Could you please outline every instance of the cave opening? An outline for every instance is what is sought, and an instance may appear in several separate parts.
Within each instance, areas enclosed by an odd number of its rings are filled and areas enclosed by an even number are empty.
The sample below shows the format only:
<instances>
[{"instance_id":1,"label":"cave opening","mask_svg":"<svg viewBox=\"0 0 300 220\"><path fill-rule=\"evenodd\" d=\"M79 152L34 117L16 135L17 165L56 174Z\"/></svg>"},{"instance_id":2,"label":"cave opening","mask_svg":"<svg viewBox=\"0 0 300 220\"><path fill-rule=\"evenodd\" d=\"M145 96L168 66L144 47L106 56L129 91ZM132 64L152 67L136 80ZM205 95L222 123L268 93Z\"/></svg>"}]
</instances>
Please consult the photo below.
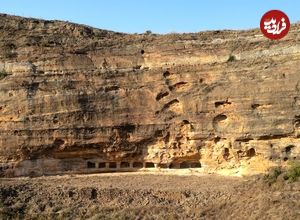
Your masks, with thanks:
<instances>
[{"instance_id":1,"label":"cave opening","mask_svg":"<svg viewBox=\"0 0 300 220\"><path fill-rule=\"evenodd\" d=\"M295 147L292 145L288 145L290 146L285 147L285 153L288 155L290 155L292 151L292 147L293 148Z\"/></svg>"},{"instance_id":2,"label":"cave opening","mask_svg":"<svg viewBox=\"0 0 300 220\"><path fill-rule=\"evenodd\" d=\"M121 168L129 168L130 167L130 163L128 162L121 162L120 167Z\"/></svg>"},{"instance_id":3,"label":"cave opening","mask_svg":"<svg viewBox=\"0 0 300 220\"><path fill-rule=\"evenodd\" d=\"M113 169L117 168L117 166L116 162L109 162L109 168Z\"/></svg>"},{"instance_id":4,"label":"cave opening","mask_svg":"<svg viewBox=\"0 0 300 220\"><path fill-rule=\"evenodd\" d=\"M98 166L98 168L106 168L106 163L104 162L100 162Z\"/></svg>"},{"instance_id":5,"label":"cave opening","mask_svg":"<svg viewBox=\"0 0 300 220\"><path fill-rule=\"evenodd\" d=\"M237 154L239 158L242 157L243 153L243 151L241 150L239 150L238 149Z\"/></svg>"},{"instance_id":6,"label":"cave opening","mask_svg":"<svg viewBox=\"0 0 300 220\"><path fill-rule=\"evenodd\" d=\"M58 147L64 144L66 142L64 140L60 139L55 139L53 143L54 148L55 147Z\"/></svg>"},{"instance_id":7,"label":"cave opening","mask_svg":"<svg viewBox=\"0 0 300 220\"><path fill-rule=\"evenodd\" d=\"M163 75L165 78L171 75L169 71L165 71Z\"/></svg>"},{"instance_id":8,"label":"cave opening","mask_svg":"<svg viewBox=\"0 0 300 220\"><path fill-rule=\"evenodd\" d=\"M169 165L167 164L159 164L159 167L165 169L169 168Z\"/></svg>"},{"instance_id":9,"label":"cave opening","mask_svg":"<svg viewBox=\"0 0 300 220\"><path fill-rule=\"evenodd\" d=\"M224 150L223 157L226 161L229 157L230 155L230 153L228 148L225 148Z\"/></svg>"},{"instance_id":10,"label":"cave opening","mask_svg":"<svg viewBox=\"0 0 300 220\"><path fill-rule=\"evenodd\" d=\"M256 154L255 149L253 148L249 148L251 149L247 150L247 156L250 157L254 157Z\"/></svg>"},{"instance_id":11,"label":"cave opening","mask_svg":"<svg viewBox=\"0 0 300 220\"><path fill-rule=\"evenodd\" d=\"M96 168L96 164L92 162L88 161L87 164L87 168L90 168L88 169L92 168Z\"/></svg>"},{"instance_id":12,"label":"cave opening","mask_svg":"<svg viewBox=\"0 0 300 220\"><path fill-rule=\"evenodd\" d=\"M155 167L154 163L150 162L146 162L145 165L146 168L154 168Z\"/></svg>"},{"instance_id":13,"label":"cave opening","mask_svg":"<svg viewBox=\"0 0 300 220\"><path fill-rule=\"evenodd\" d=\"M199 162L194 162L190 164L191 166L191 168L201 168L201 163Z\"/></svg>"},{"instance_id":14,"label":"cave opening","mask_svg":"<svg viewBox=\"0 0 300 220\"><path fill-rule=\"evenodd\" d=\"M284 152L285 156L284 156L283 160L286 161L288 160L292 153L292 149L294 148L294 145L290 145L286 147L285 146Z\"/></svg>"},{"instance_id":15,"label":"cave opening","mask_svg":"<svg viewBox=\"0 0 300 220\"><path fill-rule=\"evenodd\" d=\"M175 163L171 163L169 167L170 168L172 169L180 167L179 166L179 165Z\"/></svg>"},{"instance_id":16,"label":"cave opening","mask_svg":"<svg viewBox=\"0 0 300 220\"><path fill-rule=\"evenodd\" d=\"M189 163L185 162L181 162L183 163L180 163L180 168L190 168Z\"/></svg>"},{"instance_id":17,"label":"cave opening","mask_svg":"<svg viewBox=\"0 0 300 220\"><path fill-rule=\"evenodd\" d=\"M133 164L133 168L143 168L143 163L141 162L134 162Z\"/></svg>"}]
</instances>

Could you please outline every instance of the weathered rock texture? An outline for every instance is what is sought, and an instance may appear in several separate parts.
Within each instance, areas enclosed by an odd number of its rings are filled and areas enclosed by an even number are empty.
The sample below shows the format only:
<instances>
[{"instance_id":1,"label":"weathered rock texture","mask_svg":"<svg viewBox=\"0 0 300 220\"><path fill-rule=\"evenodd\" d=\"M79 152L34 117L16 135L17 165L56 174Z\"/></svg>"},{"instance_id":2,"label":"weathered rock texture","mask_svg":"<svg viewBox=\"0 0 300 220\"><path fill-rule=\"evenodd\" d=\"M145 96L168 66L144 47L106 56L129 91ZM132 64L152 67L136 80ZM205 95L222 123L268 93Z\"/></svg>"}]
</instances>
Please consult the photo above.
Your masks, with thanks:
<instances>
[{"instance_id":1,"label":"weathered rock texture","mask_svg":"<svg viewBox=\"0 0 300 220\"><path fill-rule=\"evenodd\" d=\"M166 35L117 33L59 21L48 21L0 15L0 158L2 174L11 175L50 174L65 172L94 172L109 169L129 169L154 166L163 167L198 167L215 168L249 166L255 167L255 163L269 166L274 162L287 161L300 156L300 49L300 24L293 25L288 36L279 41L271 41L263 37L258 29L246 31L214 31L189 34L170 34Z\"/></svg>"}]
</instances>

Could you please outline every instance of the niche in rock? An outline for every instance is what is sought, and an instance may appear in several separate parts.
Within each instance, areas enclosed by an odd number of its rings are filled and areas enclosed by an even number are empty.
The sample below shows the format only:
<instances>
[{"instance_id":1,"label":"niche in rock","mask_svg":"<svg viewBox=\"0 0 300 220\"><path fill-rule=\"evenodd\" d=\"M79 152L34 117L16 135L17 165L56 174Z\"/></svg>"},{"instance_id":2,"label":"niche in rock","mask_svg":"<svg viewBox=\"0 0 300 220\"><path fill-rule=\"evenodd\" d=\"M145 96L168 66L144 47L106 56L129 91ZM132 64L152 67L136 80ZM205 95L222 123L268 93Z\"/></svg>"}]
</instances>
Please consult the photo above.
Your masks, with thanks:
<instances>
[{"instance_id":1,"label":"niche in rock","mask_svg":"<svg viewBox=\"0 0 300 220\"><path fill-rule=\"evenodd\" d=\"M228 119L226 115L222 114L219 115L218 114L215 118L214 116L213 122L213 126L216 131L222 131L228 124Z\"/></svg>"}]
</instances>

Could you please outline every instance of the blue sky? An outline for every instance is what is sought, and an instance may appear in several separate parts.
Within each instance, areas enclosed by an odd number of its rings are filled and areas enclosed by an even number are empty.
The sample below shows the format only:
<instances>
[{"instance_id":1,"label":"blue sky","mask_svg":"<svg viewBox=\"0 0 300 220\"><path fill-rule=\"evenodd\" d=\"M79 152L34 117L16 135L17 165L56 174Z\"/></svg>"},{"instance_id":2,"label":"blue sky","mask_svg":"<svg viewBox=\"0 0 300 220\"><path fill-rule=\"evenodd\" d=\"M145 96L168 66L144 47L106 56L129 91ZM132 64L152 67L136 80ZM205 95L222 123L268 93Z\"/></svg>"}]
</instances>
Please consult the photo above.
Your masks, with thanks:
<instances>
[{"instance_id":1,"label":"blue sky","mask_svg":"<svg viewBox=\"0 0 300 220\"><path fill-rule=\"evenodd\" d=\"M0 13L5 13L22 16L49 19L64 20L109 30L132 33L142 33L148 30L156 33L183 32L196 32L206 30L229 29L243 29L259 27L259 22L262 15L269 10L274 9L278 9L284 11L289 17L292 22L300 21L300 0L25 0L1 0L0 5Z\"/></svg>"}]
</instances>

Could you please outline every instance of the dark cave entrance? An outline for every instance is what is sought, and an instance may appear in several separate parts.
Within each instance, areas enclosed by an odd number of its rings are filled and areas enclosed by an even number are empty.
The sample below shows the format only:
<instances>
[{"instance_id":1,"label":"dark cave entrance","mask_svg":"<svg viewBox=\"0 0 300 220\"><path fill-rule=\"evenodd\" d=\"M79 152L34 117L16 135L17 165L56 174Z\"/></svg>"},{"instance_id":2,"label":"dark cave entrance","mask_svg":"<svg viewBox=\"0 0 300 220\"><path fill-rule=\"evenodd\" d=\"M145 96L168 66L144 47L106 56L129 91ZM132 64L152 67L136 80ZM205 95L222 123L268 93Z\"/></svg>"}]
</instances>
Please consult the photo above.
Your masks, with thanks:
<instances>
[{"instance_id":1,"label":"dark cave entrance","mask_svg":"<svg viewBox=\"0 0 300 220\"><path fill-rule=\"evenodd\" d=\"M130 163L128 162L121 162L120 167L121 168L129 168L130 167Z\"/></svg>"},{"instance_id":2,"label":"dark cave entrance","mask_svg":"<svg viewBox=\"0 0 300 220\"><path fill-rule=\"evenodd\" d=\"M134 162L133 164L133 168L143 168L143 163L141 162Z\"/></svg>"},{"instance_id":3,"label":"dark cave entrance","mask_svg":"<svg viewBox=\"0 0 300 220\"><path fill-rule=\"evenodd\" d=\"M155 167L154 163L148 162L146 162L145 165L146 168L154 168Z\"/></svg>"},{"instance_id":4,"label":"dark cave entrance","mask_svg":"<svg viewBox=\"0 0 300 220\"><path fill-rule=\"evenodd\" d=\"M190 168L190 167L189 163L185 162L181 162L183 163L180 163L180 168Z\"/></svg>"},{"instance_id":5,"label":"dark cave entrance","mask_svg":"<svg viewBox=\"0 0 300 220\"><path fill-rule=\"evenodd\" d=\"M229 150L230 149L226 148L224 150L223 157L226 161L228 159L230 155Z\"/></svg>"},{"instance_id":6,"label":"dark cave entrance","mask_svg":"<svg viewBox=\"0 0 300 220\"><path fill-rule=\"evenodd\" d=\"M104 162L100 162L98 166L98 168L106 168L106 163Z\"/></svg>"},{"instance_id":7,"label":"dark cave entrance","mask_svg":"<svg viewBox=\"0 0 300 220\"><path fill-rule=\"evenodd\" d=\"M249 148L251 149L247 150L247 157L251 157L250 158L255 156L256 154L255 149L253 148Z\"/></svg>"},{"instance_id":8,"label":"dark cave entrance","mask_svg":"<svg viewBox=\"0 0 300 220\"><path fill-rule=\"evenodd\" d=\"M90 168L88 169L92 168L96 168L96 164L92 162L88 161L87 164L87 168Z\"/></svg>"},{"instance_id":9,"label":"dark cave entrance","mask_svg":"<svg viewBox=\"0 0 300 220\"><path fill-rule=\"evenodd\" d=\"M109 168L113 169L117 168L117 166L116 162L109 162Z\"/></svg>"}]
</instances>

